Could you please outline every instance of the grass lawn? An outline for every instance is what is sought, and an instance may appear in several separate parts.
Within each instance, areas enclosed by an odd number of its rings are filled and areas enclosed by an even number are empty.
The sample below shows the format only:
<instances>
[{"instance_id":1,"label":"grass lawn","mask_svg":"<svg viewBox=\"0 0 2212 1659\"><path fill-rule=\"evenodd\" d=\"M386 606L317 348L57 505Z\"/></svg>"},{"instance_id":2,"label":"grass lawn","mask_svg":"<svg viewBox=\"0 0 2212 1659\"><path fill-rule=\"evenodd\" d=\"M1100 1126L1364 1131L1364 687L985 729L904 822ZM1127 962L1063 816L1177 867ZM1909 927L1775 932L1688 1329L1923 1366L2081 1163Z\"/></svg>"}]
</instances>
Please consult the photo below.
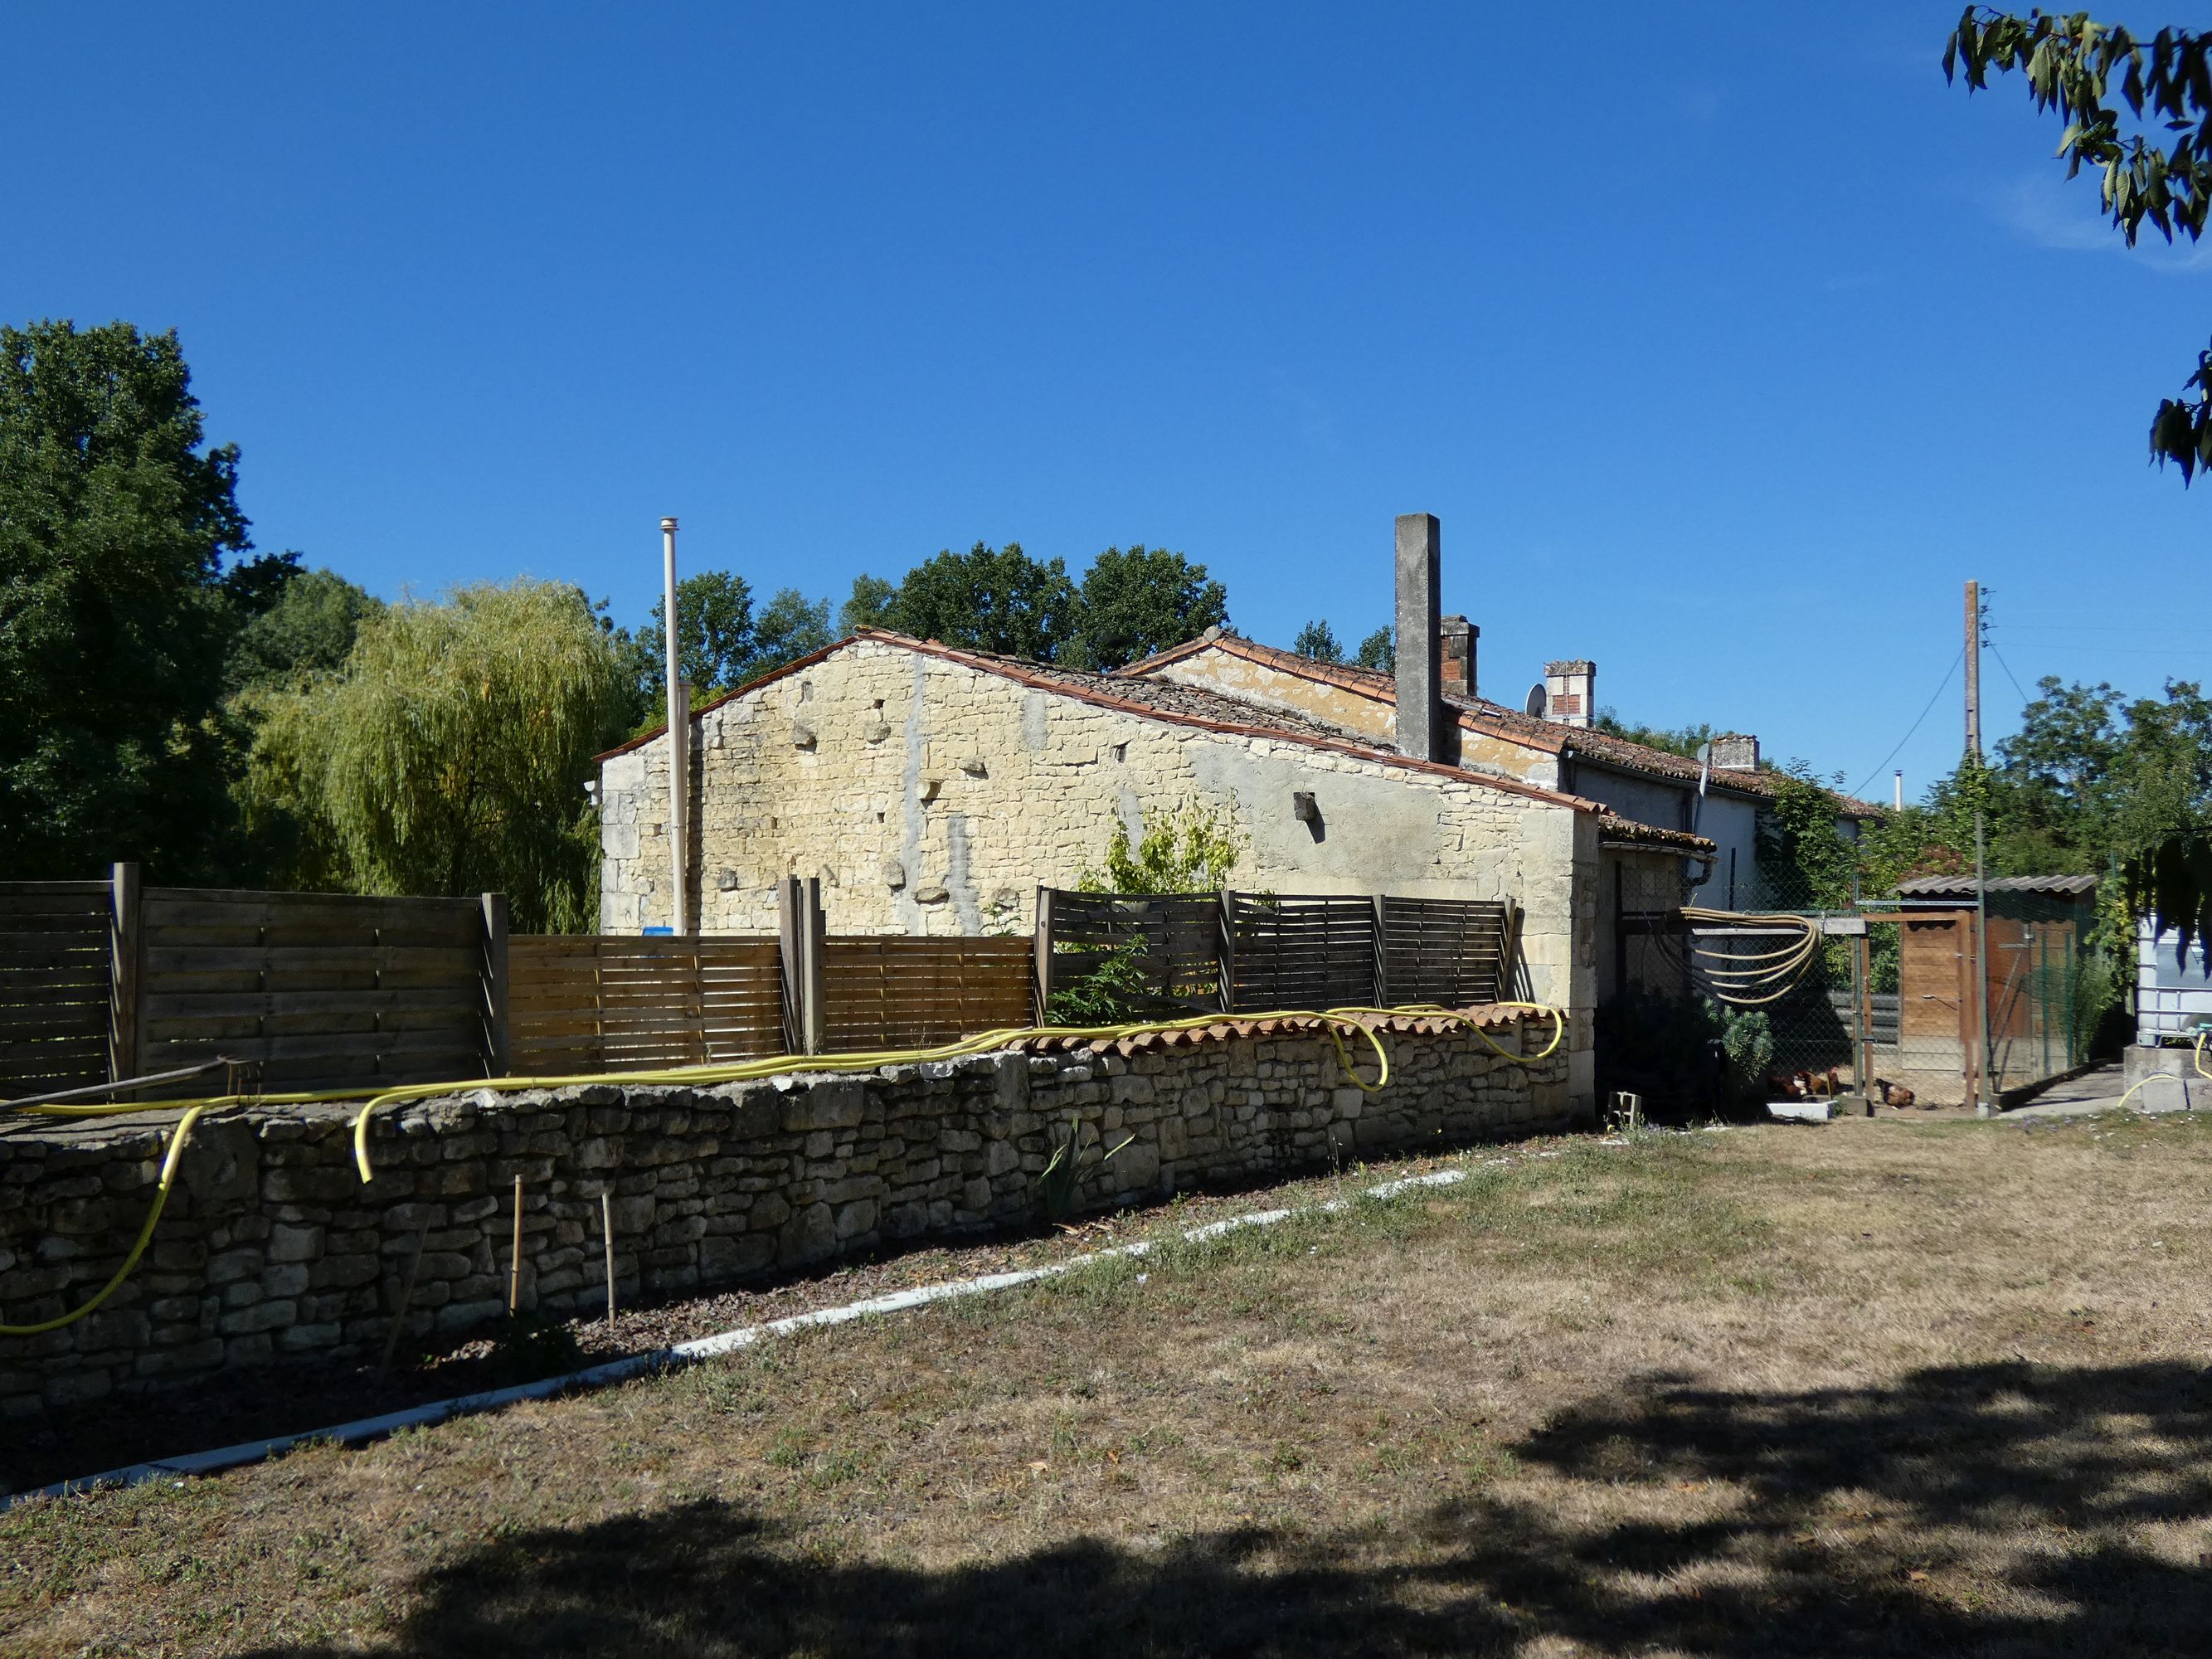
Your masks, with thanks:
<instances>
[{"instance_id":1,"label":"grass lawn","mask_svg":"<svg viewBox=\"0 0 2212 1659\"><path fill-rule=\"evenodd\" d=\"M319 1448L219 1479L26 1505L0 1516L0 1653L795 1654L2203 1654L2212 1642L2212 1330L2207 1324L2212 1127L2171 1118L2099 1125L1882 1121L1663 1137L1496 1165L1473 1153L1468 1182L1100 1267L1030 1290L809 1335L687 1372L406 1435L360 1452Z\"/></svg>"}]
</instances>

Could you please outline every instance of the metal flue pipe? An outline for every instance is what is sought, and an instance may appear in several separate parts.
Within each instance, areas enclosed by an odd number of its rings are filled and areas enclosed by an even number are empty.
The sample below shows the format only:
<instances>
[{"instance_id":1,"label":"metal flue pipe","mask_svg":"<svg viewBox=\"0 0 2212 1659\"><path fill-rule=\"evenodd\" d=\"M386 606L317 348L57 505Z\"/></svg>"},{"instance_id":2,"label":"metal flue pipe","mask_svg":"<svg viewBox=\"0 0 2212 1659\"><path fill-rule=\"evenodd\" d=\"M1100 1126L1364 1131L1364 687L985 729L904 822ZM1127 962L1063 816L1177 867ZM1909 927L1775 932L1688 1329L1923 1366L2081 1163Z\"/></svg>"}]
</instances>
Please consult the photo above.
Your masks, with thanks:
<instances>
[{"instance_id":1,"label":"metal flue pipe","mask_svg":"<svg viewBox=\"0 0 2212 1659\"><path fill-rule=\"evenodd\" d=\"M689 913L687 871L690 750L689 696L680 672L676 537L678 520L665 516L660 521L664 541L664 605L670 799L667 818L672 877L670 925L676 934L686 933Z\"/></svg>"}]
</instances>

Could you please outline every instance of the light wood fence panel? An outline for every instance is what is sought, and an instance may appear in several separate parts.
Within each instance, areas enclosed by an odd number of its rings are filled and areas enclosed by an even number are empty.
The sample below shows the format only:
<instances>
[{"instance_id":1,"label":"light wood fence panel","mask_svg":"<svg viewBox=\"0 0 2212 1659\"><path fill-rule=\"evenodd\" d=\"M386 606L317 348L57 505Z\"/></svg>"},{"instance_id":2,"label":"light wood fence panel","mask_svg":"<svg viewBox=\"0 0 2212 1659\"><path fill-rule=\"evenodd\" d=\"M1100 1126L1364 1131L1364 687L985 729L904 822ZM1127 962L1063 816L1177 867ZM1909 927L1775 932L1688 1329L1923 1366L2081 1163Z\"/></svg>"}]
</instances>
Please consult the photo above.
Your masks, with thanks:
<instances>
[{"instance_id":1,"label":"light wood fence panel","mask_svg":"<svg viewBox=\"0 0 2212 1659\"><path fill-rule=\"evenodd\" d=\"M929 938L831 935L823 941L824 1049L830 1053L925 1048L1002 1027L1027 1027L1031 1022L1034 975L1033 946L1027 938Z\"/></svg>"},{"instance_id":2,"label":"light wood fence panel","mask_svg":"<svg viewBox=\"0 0 2212 1659\"><path fill-rule=\"evenodd\" d=\"M0 1098L18 1097L102 1083L107 1078L112 914L107 882L11 882L0 886Z\"/></svg>"},{"instance_id":3,"label":"light wood fence panel","mask_svg":"<svg viewBox=\"0 0 2212 1659\"><path fill-rule=\"evenodd\" d=\"M517 1075L544 1076L724 1062L781 1054L785 1048L781 952L774 936L514 936L508 943L509 1062Z\"/></svg>"}]
</instances>

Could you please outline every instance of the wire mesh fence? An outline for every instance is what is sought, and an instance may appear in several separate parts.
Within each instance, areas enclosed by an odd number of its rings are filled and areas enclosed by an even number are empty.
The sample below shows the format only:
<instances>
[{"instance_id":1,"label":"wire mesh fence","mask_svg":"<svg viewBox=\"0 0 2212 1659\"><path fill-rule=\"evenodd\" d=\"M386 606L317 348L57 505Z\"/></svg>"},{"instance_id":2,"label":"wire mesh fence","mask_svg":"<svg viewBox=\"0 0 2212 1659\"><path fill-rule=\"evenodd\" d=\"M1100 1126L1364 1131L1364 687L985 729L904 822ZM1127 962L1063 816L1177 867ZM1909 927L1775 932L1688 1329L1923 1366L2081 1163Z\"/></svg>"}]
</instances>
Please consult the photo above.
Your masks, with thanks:
<instances>
[{"instance_id":1,"label":"wire mesh fence","mask_svg":"<svg viewBox=\"0 0 2212 1659\"><path fill-rule=\"evenodd\" d=\"M2093 953L2094 884L2077 878L2060 890L2045 890L2054 878L1998 878L1978 895L1972 878L1921 878L1881 897L1839 899L1764 866L1738 882L1736 912L1703 910L1690 890L1670 915L1659 878L1625 875L1617 904L1618 993L1601 1012L1599 1061L1605 1086L1633 1089L1656 1104L1717 1111L1773 1098L1854 1094L1894 1105L1955 1105L2004 1094L2073 1071L2086 1062L2111 989Z\"/></svg>"}]
</instances>

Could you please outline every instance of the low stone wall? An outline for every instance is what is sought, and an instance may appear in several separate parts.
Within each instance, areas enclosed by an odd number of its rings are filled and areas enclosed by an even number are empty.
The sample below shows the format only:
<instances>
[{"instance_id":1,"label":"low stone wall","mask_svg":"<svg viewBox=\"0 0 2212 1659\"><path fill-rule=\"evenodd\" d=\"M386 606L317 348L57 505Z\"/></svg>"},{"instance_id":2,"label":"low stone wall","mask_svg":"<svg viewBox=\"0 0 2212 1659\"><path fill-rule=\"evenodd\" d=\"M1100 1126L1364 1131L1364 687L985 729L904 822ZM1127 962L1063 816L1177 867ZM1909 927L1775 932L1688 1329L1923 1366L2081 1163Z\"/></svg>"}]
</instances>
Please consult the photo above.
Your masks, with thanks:
<instances>
[{"instance_id":1,"label":"low stone wall","mask_svg":"<svg viewBox=\"0 0 2212 1659\"><path fill-rule=\"evenodd\" d=\"M1036 1216L1036 1181L1073 1115L1128 1146L1085 1182L1081 1208L1096 1210L1389 1152L1574 1127L1563 1054L1526 1066L1504 1060L1465 1025L1401 1020L1385 1030L1392 1081L1373 1096L1349 1085L1329 1037L1284 1023L1226 1022L1207 1032L1050 1054L1020 1049L851 1076L811 1074L702 1089L604 1084L510 1095L480 1091L385 1109L372 1129L375 1180L363 1186L352 1164L349 1107L248 1108L200 1120L148 1256L117 1295L88 1318L37 1337L0 1336L0 1413L15 1415L161 1389L225 1370L373 1352L388 1338L413 1256L422 1252L407 1322L410 1335L458 1334L495 1323L505 1310L516 1175L524 1178L524 1305L563 1311L598 1307L604 1295L600 1194L611 1194L619 1297L682 1294L906 1240L1026 1224ZM36 1323L82 1304L121 1264L152 1200L168 1120L135 1116L89 1125L33 1118L0 1129L0 1326ZM1484 1023L1505 1048L1547 1038L1549 1022L1494 1010ZM1372 1075L1371 1049L1347 1038L1348 1051Z\"/></svg>"}]
</instances>

